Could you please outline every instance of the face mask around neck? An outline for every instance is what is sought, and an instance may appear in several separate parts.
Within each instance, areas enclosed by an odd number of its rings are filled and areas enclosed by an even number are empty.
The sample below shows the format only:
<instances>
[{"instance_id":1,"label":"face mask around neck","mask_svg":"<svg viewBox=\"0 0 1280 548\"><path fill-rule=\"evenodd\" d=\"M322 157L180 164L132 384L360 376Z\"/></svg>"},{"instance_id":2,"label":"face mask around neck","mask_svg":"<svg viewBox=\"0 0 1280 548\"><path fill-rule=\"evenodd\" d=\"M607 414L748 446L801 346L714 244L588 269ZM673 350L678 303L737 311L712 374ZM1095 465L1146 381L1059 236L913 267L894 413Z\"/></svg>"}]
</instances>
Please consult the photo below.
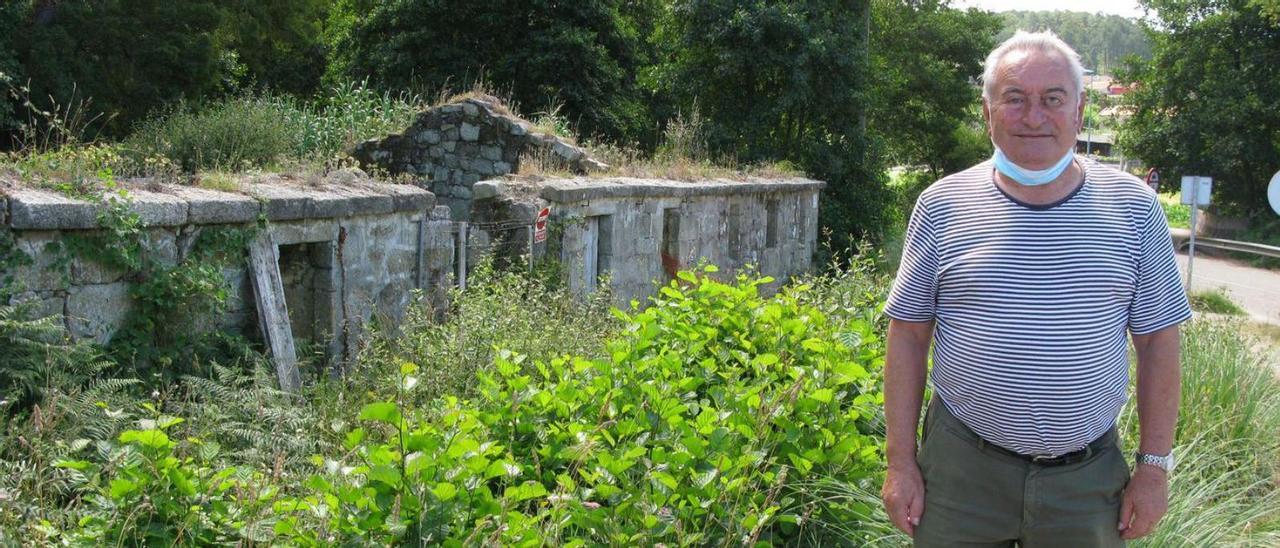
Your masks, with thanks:
<instances>
[{"instance_id":1,"label":"face mask around neck","mask_svg":"<svg viewBox=\"0 0 1280 548\"><path fill-rule=\"evenodd\" d=\"M1023 185L1032 186L1044 185L1057 179L1067 168L1071 163L1074 157L1074 150L1069 150L1055 165L1043 170L1030 170L1017 165L1008 158L1000 148L996 147L993 159L996 169L1006 176Z\"/></svg>"}]
</instances>

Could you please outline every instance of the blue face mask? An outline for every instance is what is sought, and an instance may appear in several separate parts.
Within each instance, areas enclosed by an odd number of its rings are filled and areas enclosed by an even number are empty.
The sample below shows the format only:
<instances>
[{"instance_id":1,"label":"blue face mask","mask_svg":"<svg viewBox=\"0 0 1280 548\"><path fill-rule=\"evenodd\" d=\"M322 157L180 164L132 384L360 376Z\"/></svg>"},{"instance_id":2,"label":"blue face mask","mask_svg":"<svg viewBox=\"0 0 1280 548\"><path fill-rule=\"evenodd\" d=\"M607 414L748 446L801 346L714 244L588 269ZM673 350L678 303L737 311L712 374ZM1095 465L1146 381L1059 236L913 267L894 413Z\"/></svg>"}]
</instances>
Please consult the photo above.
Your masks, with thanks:
<instances>
[{"instance_id":1,"label":"blue face mask","mask_svg":"<svg viewBox=\"0 0 1280 548\"><path fill-rule=\"evenodd\" d=\"M996 169L1006 176L1023 185L1032 186L1044 185L1057 179L1067 168L1071 163L1074 157L1074 150L1069 150L1055 165L1043 170L1029 170L1017 165L1008 158L1000 148L996 147L993 159Z\"/></svg>"}]
</instances>

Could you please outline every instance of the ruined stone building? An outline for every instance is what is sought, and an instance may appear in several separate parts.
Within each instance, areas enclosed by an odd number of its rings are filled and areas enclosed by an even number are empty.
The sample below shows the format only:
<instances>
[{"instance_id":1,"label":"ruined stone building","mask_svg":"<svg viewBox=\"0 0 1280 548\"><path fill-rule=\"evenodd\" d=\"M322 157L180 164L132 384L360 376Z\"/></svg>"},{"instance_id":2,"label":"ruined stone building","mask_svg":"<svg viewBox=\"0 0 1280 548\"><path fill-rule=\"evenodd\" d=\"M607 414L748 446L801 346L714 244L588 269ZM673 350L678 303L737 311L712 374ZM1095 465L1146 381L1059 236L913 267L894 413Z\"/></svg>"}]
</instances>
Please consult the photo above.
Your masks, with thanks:
<instances>
[{"instance_id":1,"label":"ruined stone building","mask_svg":"<svg viewBox=\"0 0 1280 548\"><path fill-rule=\"evenodd\" d=\"M145 259L161 266L183 262L200 233L223 227L248 227L256 232L249 263L224 268L229 298L220 324L226 328L261 333L275 354L290 354L307 340L334 361L349 361L367 324L376 316L395 326L418 290L438 301L449 286L463 282L477 255L490 254L513 265L534 258L561 261L570 289L582 295L596 290L607 280L619 304L647 297L679 271L708 261L727 273L749 265L780 282L810 269L817 236L818 197L823 183L801 178L681 181L607 176L608 167L572 143L542 132L510 114L490 98L474 97L425 111L405 132L361 144L353 154L371 173L399 175L414 184L385 184L354 168L309 181L279 175L242 176L230 192L134 180L127 206L140 220ZM54 316L75 336L107 344L134 308L134 273L98 264L93 259L54 251L67 237L100 232L104 205L10 181L0 181L0 237L29 261L0 265L0 278L16 281L8 303L26 302L44 316ZM530 158L573 175L512 178ZM549 214L544 230L535 229L540 211Z\"/></svg>"}]
</instances>

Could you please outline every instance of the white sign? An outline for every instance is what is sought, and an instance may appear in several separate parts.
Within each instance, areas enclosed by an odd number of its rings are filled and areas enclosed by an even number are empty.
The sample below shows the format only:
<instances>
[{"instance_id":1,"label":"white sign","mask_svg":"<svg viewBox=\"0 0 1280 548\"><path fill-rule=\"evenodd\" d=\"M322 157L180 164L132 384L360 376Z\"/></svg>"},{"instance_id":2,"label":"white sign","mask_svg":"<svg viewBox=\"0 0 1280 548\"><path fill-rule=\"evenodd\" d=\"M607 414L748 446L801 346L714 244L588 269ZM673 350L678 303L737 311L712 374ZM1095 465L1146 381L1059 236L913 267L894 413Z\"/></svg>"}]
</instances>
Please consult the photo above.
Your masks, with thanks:
<instances>
[{"instance_id":1,"label":"white sign","mask_svg":"<svg viewBox=\"0 0 1280 548\"><path fill-rule=\"evenodd\" d=\"M1185 205L1191 205L1194 203L1200 206L1206 206L1211 204L1212 181L1211 177L1204 176L1184 175L1181 180L1181 203Z\"/></svg>"},{"instance_id":2,"label":"white sign","mask_svg":"<svg viewBox=\"0 0 1280 548\"><path fill-rule=\"evenodd\" d=\"M1271 178L1267 193L1270 206L1280 216L1280 170Z\"/></svg>"}]
</instances>

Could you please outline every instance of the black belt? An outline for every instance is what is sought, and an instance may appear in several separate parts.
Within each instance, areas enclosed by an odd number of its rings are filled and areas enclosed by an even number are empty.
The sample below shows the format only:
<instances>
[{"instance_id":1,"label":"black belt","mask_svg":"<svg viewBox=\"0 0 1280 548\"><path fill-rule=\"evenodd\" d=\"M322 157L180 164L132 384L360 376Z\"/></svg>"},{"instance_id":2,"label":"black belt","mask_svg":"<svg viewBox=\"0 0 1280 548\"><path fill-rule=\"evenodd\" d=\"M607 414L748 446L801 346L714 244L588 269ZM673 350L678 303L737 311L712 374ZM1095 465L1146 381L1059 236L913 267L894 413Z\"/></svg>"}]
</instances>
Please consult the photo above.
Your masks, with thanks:
<instances>
[{"instance_id":1,"label":"black belt","mask_svg":"<svg viewBox=\"0 0 1280 548\"><path fill-rule=\"evenodd\" d=\"M1114 426L1113 428L1081 449L1055 456L1041 455L1028 455L1015 452L987 441L979 437L978 442L980 448L990 448L999 453L1019 459L1040 466L1049 467L1066 465L1081 462L1100 452L1113 443L1116 435Z\"/></svg>"}]
</instances>

